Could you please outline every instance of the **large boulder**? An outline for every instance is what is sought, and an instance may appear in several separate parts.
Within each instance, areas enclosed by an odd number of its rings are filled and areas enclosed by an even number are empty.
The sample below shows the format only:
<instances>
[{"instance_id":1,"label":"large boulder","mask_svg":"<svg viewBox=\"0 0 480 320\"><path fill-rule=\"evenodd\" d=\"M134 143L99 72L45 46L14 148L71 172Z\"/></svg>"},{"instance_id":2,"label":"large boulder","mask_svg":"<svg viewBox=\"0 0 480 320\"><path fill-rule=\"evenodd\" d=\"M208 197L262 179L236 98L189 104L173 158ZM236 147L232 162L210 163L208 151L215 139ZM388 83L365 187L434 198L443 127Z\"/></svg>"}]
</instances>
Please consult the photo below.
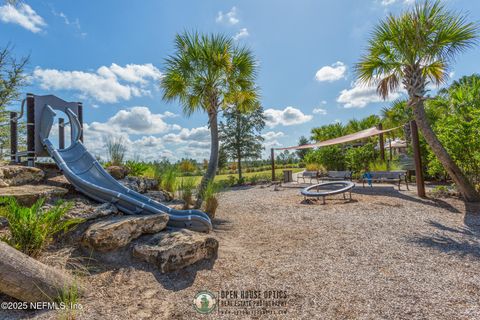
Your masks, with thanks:
<instances>
[{"instance_id":1,"label":"large boulder","mask_svg":"<svg viewBox=\"0 0 480 320\"><path fill-rule=\"evenodd\" d=\"M101 203L103 204L94 203L86 199L78 198L74 202L74 207L66 214L70 218L81 218L87 220L93 220L98 218L102 218L111 215L115 215L119 213L118 208L114 204L110 203Z\"/></svg>"},{"instance_id":2,"label":"large boulder","mask_svg":"<svg viewBox=\"0 0 480 320\"><path fill-rule=\"evenodd\" d=\"M128 169L122 166L110 166L106 168L106 171L114 178L118 180L125 178L128 173Z\"/></svg>"},{"instance_id":3,"label":"large boulder","mask_svg":"<svg viewBox=\"0 0 480 320\"><path fill-rule=\"evenodd\" d=\"M214 238L208 235L195 232L185 229L177 229L169 228L166 232L161 232L155 235L146 243L142 243L134 245L133 254L134 256L148 262L156 265L162 273L174 271L192 264L201 260L214 258L217 254L218 248L218 241Z\"/></svg>"},{"instance_id":4,"label":"large boulder","mask_svg":"<svg viewBox=\"0 0 480 320\"><path fill-rule=\"evenodd\" d=\"M44 179L45 175L44 171L40 169L33 167L29 167L17 165L9 165L5 166L0 166L0 187L4 187L19 186L29 184L35 184L40 182Z\"/></svg>"},{"instance_id":5,"label":"large boulder","mask_svg":"<svg viewBox=\"0 0 480 320\"><path fill-rule=\"evenodd\" d=\"M64 188L48 185L23 185L21 186L16 186L10 187L0 188L0 197L4 197L9 196L13 197L21 204L25 206L30 206L34 203L40 198L44 198L47 200L54 198L63 198L68 192L68 190Z\"/></svg>"},{"instance_id":6,"label":"large boulder","mask_svg":"<svg viewBox=\"0 0 480 320\"><path fill-rule=\"evenodd\" d=\"M159 214L155 215L135 216L125 216L115 217L95 223L89 226L84 235L81 243L86 247L94 249L101 252L107 252L122 247L126 245L143 234L156 233L162 230L166 227L168 220L168 214Z\"/></svg>"},{"instance_id":7,"label":"large boulder","mask_svg":"<svg viewBox=\"0 0 480 320\"><path fill-rule=\"evenodd\" d=\"M150 190L154 190L158 188L158 180L154 179L145 178L141 177L128 176L123 179L119 181L121 183L128 188L140 193L144 193Z\"/></svg>"},{"instance_id":8,"label":"large boulder","mask_svg":"<svg viewBox=\"0 0 480 320\"><path fill-rule=\"evenodd\" d=\"M173 200L174 198L173 194L165 190L157 190L153 191L147 191L146 196L156 201L161 202L169 202Z\"/></svg>"}]
</instances>

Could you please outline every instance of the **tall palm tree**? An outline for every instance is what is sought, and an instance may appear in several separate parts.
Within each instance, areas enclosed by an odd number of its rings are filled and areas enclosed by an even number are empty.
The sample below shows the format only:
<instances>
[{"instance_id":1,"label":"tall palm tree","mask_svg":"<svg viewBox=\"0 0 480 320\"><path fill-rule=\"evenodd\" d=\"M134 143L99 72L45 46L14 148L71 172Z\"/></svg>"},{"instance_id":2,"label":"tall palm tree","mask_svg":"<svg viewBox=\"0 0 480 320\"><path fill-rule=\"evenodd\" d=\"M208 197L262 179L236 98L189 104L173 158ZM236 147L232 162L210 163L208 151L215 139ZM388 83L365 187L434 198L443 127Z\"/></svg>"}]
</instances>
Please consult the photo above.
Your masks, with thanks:
<instances>
[{"instance_id":1,"label":"tall palm tree","mask_svg":"<svg viewBox=\"0 0 480 320\"><path fill-rule=\"evenodd\" d=\"M208 123L211 135L211 149L210 158L206 172L202 179L199 189L199 196L195 207L200 207L202 202L202 195L208 183L214 179L218 163L219 146L218 115L221 110L234 107L243 112L249 112L258 107L259 94L255 82L257 72L257 64L251 51L247 48L234 45L232 39L222 35L202 35L186 32L175 37L175 53L165 60L164 76L160 84L163 89L163 99L167 101L178 100L182 106L184 114L188 116L199 110L208 114Z\"/></svg>"},{"instance_id":2,"label":"tall palm tree","mask_svg":"<svg viewBox=\"0 0 480 320\"><path fill-rule=\"evenodd\" d=\"M366 53L356 66L357 76L361 82L371 85L376 85L378 94L384 98L390 93L396 91L401 84L408 94L408 105L412 110L415 119L428 144L457 186L460 192L467 201L480 201L480 196L475 190L472 184L466 177L448 153L433 131L425 113L424 104L426 97L426 86L430 81L437 86L445 82L448 77L449 65L457 54L471 47L476 43L479 28L477 24L467 22L465 16L454 12L448 11L440 1L427 1L422 4L418 4L412 9L398 16L390 15L376 26L368 45Z\"/></svg>"}]
</instances>

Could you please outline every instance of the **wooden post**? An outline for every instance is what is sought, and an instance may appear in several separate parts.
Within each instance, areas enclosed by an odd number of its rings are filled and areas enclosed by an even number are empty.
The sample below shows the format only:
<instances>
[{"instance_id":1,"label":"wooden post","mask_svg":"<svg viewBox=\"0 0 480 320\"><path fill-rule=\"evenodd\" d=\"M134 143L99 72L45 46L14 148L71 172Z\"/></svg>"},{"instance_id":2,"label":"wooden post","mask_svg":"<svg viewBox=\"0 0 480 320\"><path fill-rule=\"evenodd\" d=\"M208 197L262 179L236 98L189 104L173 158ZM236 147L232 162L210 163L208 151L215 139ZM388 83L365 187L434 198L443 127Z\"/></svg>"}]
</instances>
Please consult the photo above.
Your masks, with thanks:
<instances>
[{"instance_id":1,"label":"wooden post","mask_svg":"<svg viewBox=\"0 0 480 320\"><path fill-rule=\"evenodd\" d=\"M383 162L384 160L385 162L385 154L384 141L384 137L383 133L380 133L379 136L379 142L380 152L380 156ZM383 130L383 126L382 123L379 123L377 127L379 131L380 130Z\"/></svg>"},{"instance_id":2,"label":"wooden post","mask_svg":"<svg viewBox=\"0 0 480 320\"><path fill-rule=\"evenodd\" d=\"M16 162L16 155L18 150L17 121L17 113L15 112L10 112L10 148L11 162L14 163Z\"/></svg>"},{"instance_id":3,"label":"wooden post","mask_svg":"<svg viewBox=\"0 0 480 320\"><path fill-rule=\"evenodd\" d=\"M8 295L21 301L30 302L50 302L62 295L68 294L77 289L80 296L87 291L87 288L70 275L50 266L44 264L18 251L2 241L0 241L0 292Z\"/></svg>"},{"instance_id":4,"label":"wooden post","mask_svg":"<svg viewBox=\"0 0 480 320\"><path fill-rule=\"evenodd\" d=\"M389 160L391 161L393 160L393 156L392 143L393 135L394 134L390 135L389 142Z\"/></svg>"},{"instance_id":5,"label":"wooden post","mask_svg":"<svg viewBox=\"0 0 480 320\"><path fill-rule=\"evenodd\" d=\"M422 164L419 139L418 130L415 120L411 120L410 125L412 140L412 145L414 154L415 166L415 174L416 178L417 192L418 196L423 198L426 197L425 187L423 173L422 168Z\"/></svg>"},{"instance_id":6,"label":"wooden post","mask_svg":"<svg viewBox=\"0 0 480 320\"><path fill-rule=\"evenodd\" d=\"M30 93L27 93L26 105L27 105L26 113L27 119L27 165L31 167L35 166L35 120L34 99L34 95Z\"/></svg>"},{"instance_id":7,"label":"wooden post","mask_svg":"<svg viewBox=\"0 0 480 320\"><path fill-rule=\"evenodd\" d=\"M275 163L274 152L274 148L271 148L271 158L272 174L272 182L275 181Z\"/></svg>"},{"instance_id":8,"label":"wooden post","mask_svg":"<svg viewBox=\"0 0 480 320\"><path fill-rule=\"evenodd\" d=\"M78 118L80 123L81 129L80 137L80 141L83 143L84 140L83 135L83 106L82 102L78 102Z\"/></svg>"},{"instance_id":9,"label":"wooden post","mask_svg":"<svg viewBox=\"0 0 480 320\"><path fill-rule=\"evenodd\" d=\"M65 127L64 120L63 118L59 118L59 149L64 149L65 147Z\"/></svg>"}]
</instances>

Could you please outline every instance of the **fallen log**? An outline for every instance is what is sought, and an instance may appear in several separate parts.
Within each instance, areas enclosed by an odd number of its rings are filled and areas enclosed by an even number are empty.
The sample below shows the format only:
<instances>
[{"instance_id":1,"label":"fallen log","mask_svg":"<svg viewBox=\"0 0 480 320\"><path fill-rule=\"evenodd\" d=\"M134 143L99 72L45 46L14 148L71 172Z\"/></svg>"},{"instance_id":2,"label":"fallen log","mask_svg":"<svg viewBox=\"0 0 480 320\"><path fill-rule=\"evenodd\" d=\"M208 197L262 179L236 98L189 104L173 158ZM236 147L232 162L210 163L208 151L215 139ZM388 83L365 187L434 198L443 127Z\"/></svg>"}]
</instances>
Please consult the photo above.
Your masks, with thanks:
<instances>
[{"instance_id":1,"label":"fallen log","mask_svg":"<svg viewBox=\"0 0 480 320\"><path fill-rule=\"evenodd\" d=\"M13 248L4 242L0 240L0 292L24 302L51 302L56 300L59 296L72 290L78 290L78 294L84 293L84 288L80 285L76 279L68 274L38 261Z\"/></svg>"}]
</instances>

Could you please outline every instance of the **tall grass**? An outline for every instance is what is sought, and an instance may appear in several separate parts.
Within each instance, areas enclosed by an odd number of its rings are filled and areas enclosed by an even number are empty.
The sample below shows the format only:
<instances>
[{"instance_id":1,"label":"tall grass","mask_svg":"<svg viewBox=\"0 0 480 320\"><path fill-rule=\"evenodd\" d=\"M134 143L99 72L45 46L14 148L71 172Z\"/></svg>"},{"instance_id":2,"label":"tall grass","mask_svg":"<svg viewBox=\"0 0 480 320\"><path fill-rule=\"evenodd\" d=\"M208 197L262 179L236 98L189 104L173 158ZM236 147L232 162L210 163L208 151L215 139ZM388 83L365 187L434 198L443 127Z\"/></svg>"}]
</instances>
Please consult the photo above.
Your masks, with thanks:
<instances>
[{"instance_id":1,"label":"tall grass","mask_svg":"<svg viewBox=\"0 0 480 320\"><path fill-rule=\"evenodd\" d=\"M184 207L184 209L189 209L190 205L193 204L193 193L195 189L196 185L196 183L195 179L191 177L186 177L188 178L182 178L178 187L179 190L181 195L182 200L185 202Z\"/></svg>"},{"instance_id":2,"label":"tall grass","mask_svg":"<svg viewBox=\"0 0 480 320\"><path fill-rule=\"evenodd\" d=\"M176 169L174 168L170 168L163 172L164 173L160 175L160 180L159 178L161 188L172 193L176 191L177 187L177 179L178 173Z\"/></svg>"},{"instance_id":3,"label":"tall grass","mask_svg":"<svg viewBox=\"0 0 480 320\"><path fill-rule=\"evenodd\" d=\"M142 176L149 168L149 165L143 162L138 161L134 160L130 160L126 161L125 166L128 170L128 175L138 177Z\"/></svg>"},{"instance_id":4,"label":"tall grass","mask_svg":"<svg viewBox=\"0 0 480 320\"><path fill-rule=\"evenodd\" d=\"M107 148L107 152L109 159L110 165L118 166L122 164L123 164L125 155L127 148L126 143L123 137L117 138L111 136L107 138L105 143Z\"/></svg>"},{"instance_id":5,"label":"tall grass","mask_svg":"<svg viewBox=\"0 0 480 320\"><path fill-rule=\"evenodd\" d=\"M28 255L35 257L51 242L56 234L67 231L77 224L82 222L84 219L64 219L64 216L72 206L72 203L60 202L48 210L41 209L44 203L44 199L40 199L30 207L26 207L19 205L15 199L10 197L0 198L1 209L0 207L0 215L6 218L8 222L10 234L1 238L13 247L23 252Z\"/></svg>"},{"instance_id":6,"label":"tall grass","mask_svg":"<svg viewBox=\"0 0 480 320\"><path fill-rule=\"evenodd\" d=\"M205 189L203 193L203 199L205 203L205 211L209 216L212 220L215 216L216 211L218 206L218 193L220 190L220 186L219 184L214 182L215 181L210 181Z\"/></svg>"}]
</instances>

